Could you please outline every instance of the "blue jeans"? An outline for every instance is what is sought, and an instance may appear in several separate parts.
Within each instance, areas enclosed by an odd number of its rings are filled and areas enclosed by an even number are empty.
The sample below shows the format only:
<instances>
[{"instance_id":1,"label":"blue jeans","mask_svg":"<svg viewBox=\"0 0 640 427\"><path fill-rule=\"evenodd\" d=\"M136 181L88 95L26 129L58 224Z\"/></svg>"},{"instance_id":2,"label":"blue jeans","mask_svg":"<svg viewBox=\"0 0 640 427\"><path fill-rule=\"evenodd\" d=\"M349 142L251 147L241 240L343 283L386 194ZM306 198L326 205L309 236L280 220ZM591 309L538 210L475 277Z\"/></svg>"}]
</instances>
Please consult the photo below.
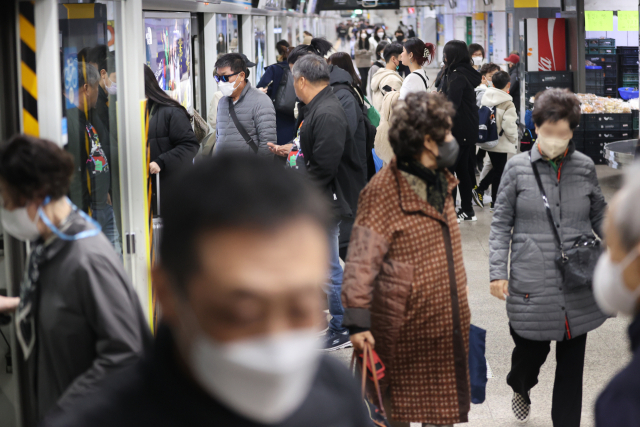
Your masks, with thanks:
<instances>
[{"instance_id":1,"label":"blue jeans","mask_svg":"<svg viewBox=\"0 0 640 427\"><path fill-rule=\"evenodd\" d=\"M117 254L122 260L122 250L119 233L116 224L114 211L112 206L106 204L106 207L101 209L92 208L93 218L100 224L103 233L108 239L114 247Z\"/></svg>"},{"instance_id":2,"label":"blue jeans","mask_svg":"<svg viewBox=\"0 0 640 427\"><path fill-rule=\"evenodd\" d=\"M332 317L329 326L329 332L344 333L347 329L342 326L344 311L341 300L341 292L343 277L343 270L340 263L339 252L339 227L340 221L332 227L329 234L330 244L330 280L325 289L327 295L329 311Z\"/></svg>"}]
</instances>

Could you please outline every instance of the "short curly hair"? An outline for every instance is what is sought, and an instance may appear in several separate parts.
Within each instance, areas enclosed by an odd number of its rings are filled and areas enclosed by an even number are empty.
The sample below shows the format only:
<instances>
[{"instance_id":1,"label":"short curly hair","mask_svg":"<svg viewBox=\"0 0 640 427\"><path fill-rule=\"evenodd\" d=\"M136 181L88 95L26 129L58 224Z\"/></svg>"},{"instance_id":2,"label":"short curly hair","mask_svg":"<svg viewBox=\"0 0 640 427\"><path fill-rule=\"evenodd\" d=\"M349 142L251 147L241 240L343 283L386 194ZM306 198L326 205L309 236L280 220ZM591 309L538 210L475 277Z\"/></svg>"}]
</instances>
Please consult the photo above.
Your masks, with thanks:
<instances>
[{"instance_id":1,"label":"short curly hair","mask_svg":"<svg viewBox=\"0 0 640 427\"><path fill-rule=\"evenodd\" d=\"M68 194L74 168L74 164L72 156L53 142L25 135L17 135L0 147L0 177L8 184L10 196L17 202L21 203L28 200L50 196L54 201Z\"/></svg>"},{"instance_id":2,"label":"short curly hair","mask_svg":"<svg viewBox=\"0 0 640 427\"><path fill-rule=\"evenodd\" d=\"M581 114L580 103L575 95L567 89L548 89L536 95L532 117L536 126L540 127L546 122L556 122L563 119L568 121L571 130L575 129L579 124Z\"/></svg>"},{"instance_id":3,"label":"short curly hair","mask_svg":"<svg viewBox=\"0 0 640 427\"><path fill-rule=\"evenodd\" d=\"M434 93L418 92L408 94L404 100L399 100L394 106L390 124L389 135L390 144L397 158L403 160L414 160L424 151L424 138L428 135L439 145L443 144L447 133L452 127L452 119L455 113L452 103L441 93Z\"/></svg>"}]
</instances>

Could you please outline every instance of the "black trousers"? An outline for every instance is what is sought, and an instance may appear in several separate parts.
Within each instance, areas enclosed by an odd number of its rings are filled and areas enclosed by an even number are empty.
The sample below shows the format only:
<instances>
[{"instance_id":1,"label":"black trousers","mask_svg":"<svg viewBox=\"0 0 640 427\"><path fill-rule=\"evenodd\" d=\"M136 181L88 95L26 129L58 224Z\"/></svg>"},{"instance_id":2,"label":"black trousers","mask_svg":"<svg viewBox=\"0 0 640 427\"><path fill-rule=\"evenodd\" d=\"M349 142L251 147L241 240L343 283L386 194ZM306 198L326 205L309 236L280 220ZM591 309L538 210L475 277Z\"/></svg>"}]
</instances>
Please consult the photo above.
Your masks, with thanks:
<instances>
[{"instance_id":1,"label":"black trousers","mask_svg":"<svg viewBox=\"0 0 640 427\"><path fill-rule=\"evenodd\" d=\"M460 145L460 150L456 164L450 171L455 174L460 182L458 187L460 191L461 207L464 212L470 214L475 212L472 206L472 190L475 185L475 172L470 177L472 156L475 156L475 144L471 145ZM457 192L454 188L453 195L454 202L456 199Z\"/></svg>"},{"instance_id":2,"label":"black trousers","mask_svg":"<svg viewBox=\"0 0 640 427\"><path fill-rule=\"evenodd\" d=\"M366 94L366 90L368 81L368 76L370 68L371 67L367 67L365 68L358 68L359 73L361 78L361 84L360 86L363 93Z\"/></svg>"},{"instance_id":3,"label":"black trousers","mask_svg":"<svg viewBox=\"0 0 640 427\"><path fill-rule=\"evenodd\" d=\"M483 179L478 186L478 193L483 193L491 184L492 188L492 200L494 207L497 200L497 196L501 178L505 168L507 160L507 153L501 153L487 152L492 164L492 168Z\"/></svg>"},{"instance_id":4,"label":"black trousers","mask_svg":"<svg viewBox=\"0 0 640 427\"><path fill-rule=\"evenodd\" d=\"M579 427L581 415L584 361L587 333L571 339L556 342L556 358L557 364L554 383L551 414L554 427ZM507 384L516 392L520 394L530 403L528 392L537 384L540 368L545 361L550 349L550 341L533 341L521 337L510 327L510 332L515 344L512 356L511 370L507 377Z\"/></svg>"},{"instance_id":5,"label":"black trousers","mask_svg":"<svg viewBox=\"0 0 640 427\"><path fill-rule=\"evenodd\" d=\"M477 153L476 154L476 167L481 171L483 166L483 162L486 154L487 154L487 151L483 149L478 149Z\"/></svg>"}]
</instances>

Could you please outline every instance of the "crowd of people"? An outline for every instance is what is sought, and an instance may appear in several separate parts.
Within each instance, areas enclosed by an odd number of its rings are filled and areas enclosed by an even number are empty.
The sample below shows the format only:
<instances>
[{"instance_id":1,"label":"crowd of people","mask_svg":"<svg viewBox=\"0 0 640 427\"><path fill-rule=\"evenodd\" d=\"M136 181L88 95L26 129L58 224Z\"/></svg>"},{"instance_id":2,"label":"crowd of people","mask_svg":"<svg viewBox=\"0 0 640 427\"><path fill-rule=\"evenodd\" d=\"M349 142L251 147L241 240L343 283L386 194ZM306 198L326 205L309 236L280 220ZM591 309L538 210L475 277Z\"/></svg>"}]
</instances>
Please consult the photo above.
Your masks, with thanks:
<instances>
[{"instance_id":1,"label":"crowd of people","mask_svg":"<svg viewBox=\"0 0 640 427\"><path fill-rule=\"evenodd\" d=\"M293 47L283 40L277 43L278 62L268 67L255 88L248 79L253 63L242 53L227 53L217 59L214 78L218 87L207 122L215 130L211 155L193 162L200 147L192 114L161 90L151 69L143 67L148 116L149 173L161 175L163 225L159 260L151 275L163 317L153 342L138 299L124 268L108 217L110 182L102 163L88 166L79 148L86 132L103 159L108 159L108 126L100 119L99 100L117 80L106 65L88 60L79 73L80 101L67 112L77 124L67 150L45 140L19 135L0 145L0 187L4 231L31 244L19 297L0 297L0 313L12 313L30 392L28 425L69 426L209 425L213 421L226 426L367 426L371 416L349 371L323 352L353 347L357 355L371 346L385 366L382 394L390 426L447 426L467 422L470 405L469 334L471 313L461 239L461 223L476 220L473 203L483 209L491 186L490 293L505 302L514 345L507 383L513 391L512 410L516 421L525 422L530 418L531 393L554 340L557 360L551 416L555 427L579 427L581 418L583 373L587 334L617 313L636 316L629 330L634 352L638 353L640 282L639 174L633 174L612 202L609 215L592 160L575 150L572 135L580 120L579 100L567 90L551 89L537 95L531 120L538 138L530 152L519 152L517 54L505 58L511 72L486 62L483 47L452 39L443 47L443 67L431 86L423 67L435 59L435 46L416 38L412 28L399 26L392 41L383 27L363 24L357 28L337 27L339 40L355 35L355 52L335 52L330 41L305 34L305 43ZM632 426L640 421L636 355L630 365L609 383L596 404L596 425ZM80 208L71 202L76 182L92 190L80 191ZM601 254L602 237L610 250Z\"/></svg>"}]
</instances>

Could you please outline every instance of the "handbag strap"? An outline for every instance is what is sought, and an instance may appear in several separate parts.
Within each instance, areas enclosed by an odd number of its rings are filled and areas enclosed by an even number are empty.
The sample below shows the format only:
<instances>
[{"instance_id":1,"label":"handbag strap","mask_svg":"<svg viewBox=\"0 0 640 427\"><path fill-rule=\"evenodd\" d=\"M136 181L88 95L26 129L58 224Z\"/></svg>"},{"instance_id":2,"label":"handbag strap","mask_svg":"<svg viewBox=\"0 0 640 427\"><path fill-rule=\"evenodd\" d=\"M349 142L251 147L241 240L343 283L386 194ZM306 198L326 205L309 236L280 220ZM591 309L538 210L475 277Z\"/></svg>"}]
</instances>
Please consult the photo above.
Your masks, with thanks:
<instances>
[{"instance_id":1,"label":"handbag strap","mask_svg":"<svg viewBox=\"0 0 640 427\"><path fill-rule=\"evenodd\" d=\"M529 151L529 157L537 184L542 196L543 201L545 206L545 210L555 238L557 242L563 258L565 260L566 256L563 249L563 244L559 234L557 230L558 226L553 217L546 193L545 193L538 170L536 164L533 162L531 162L531 151Z\"/></svg>"},{"instance_id":2,"label":"handbag strap","mask_svg":"<svg viewBox=\"0 0 640 427\"><path fill-rule=\"evenodd\" d=\"M369 361L371 365L371 369L374 380L374 385L378 400L378 405L382 415L387 419L384 407L381 390L376 372L375 371L375 360L373 354L373 349L371 348L371 344L365 341L363 352L361 394L362 399L364 399L366 392L367 361ZM352 357L350 370L353 371L356 359L356 354L354 350Z\"/></svg>"},{"instance_id":3,"label":"handbag strap","mask_svg":"<svg viewBox=\"0 0 640 427\"><path fill-rule=\"evenodd\" d=\"M417 72L412 72L412 74L415 74L419 76L422 80L424 84L427 91L429 90L429 87L425 78L420 73L416 71Z\"/></svg>"},{"instance_id":4,"label":"handbag strap","mask_svg":"<svg viewBox=\"0 0 640 427\"><path fill-rule=\"evenodd\" d=\"M229 112L232 119L237 129L245 140L246 142L251 148L256 155L258 151L258 147L252 139L244 127L242 126L237 117L233 103L233 101L231 97L228 98L229 108Z\"/></svg>"}]
</instances>

